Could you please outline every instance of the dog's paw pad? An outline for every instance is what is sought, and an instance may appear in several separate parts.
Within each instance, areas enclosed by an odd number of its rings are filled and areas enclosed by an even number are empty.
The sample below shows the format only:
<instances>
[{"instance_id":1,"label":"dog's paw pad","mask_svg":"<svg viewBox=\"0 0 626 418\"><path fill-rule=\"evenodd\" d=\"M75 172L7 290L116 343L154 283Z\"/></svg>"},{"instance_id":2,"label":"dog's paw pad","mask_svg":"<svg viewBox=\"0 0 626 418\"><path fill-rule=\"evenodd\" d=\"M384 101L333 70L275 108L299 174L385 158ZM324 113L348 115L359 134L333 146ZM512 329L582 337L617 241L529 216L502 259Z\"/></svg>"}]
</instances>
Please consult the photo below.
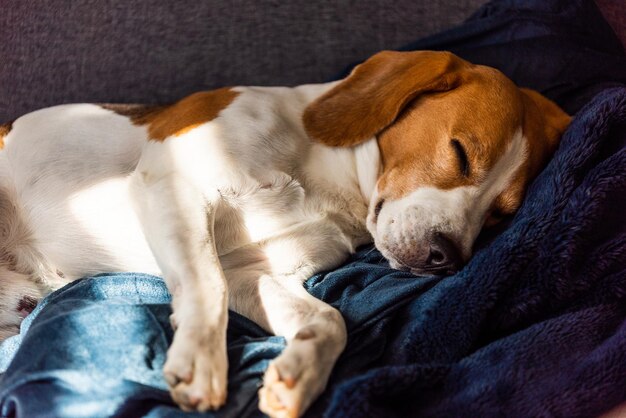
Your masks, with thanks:
<instances>
[{"instance_id":1,"label":"dog's paw pad","mask_svg":"<svg viewBox=\"0 0 626 418\"><path fill-rule=\"evenodd\" d=\"M317 336L313 329L302 329L290 342L281 355L271 362L264 376L264 385L259 392L259 408L273 418L299 417L317 397L325 387L330 368L323 374L320 367L314 367L315 359L319 359L321 350Z\"/></svg>"},{"instance_id":2,"label":"dog's paw pad","mask_svg":"<svg viewBox=\"0 0 626 418\"><path fill-rule=\"evenodd\" d=\"M168 357L163 370L164 376L170 388L170 393L174 401L185 411L197 411L204 412L208 410L214 410L222 406L226 402L227 362L225 347L216 346L209 347L198 342L206 341L188 337L180 338L175 337L174 341L168 352Z\"/></svg>"},{"instance_id":3,"label":"dog's paw pad","mask_svg":"<svg viewBox=\"0 0 626 418\"><path fill-rule=\"evenodd\" d=\"M260 410L268 415L272 418L298 418L300 411L300 397L298 392L293 390L296 385L296 381L291 378L284 380L281 376L274 362L271 362L265 374L263 386L259 392L259 406Z\"/></svg>"}]
</instances>

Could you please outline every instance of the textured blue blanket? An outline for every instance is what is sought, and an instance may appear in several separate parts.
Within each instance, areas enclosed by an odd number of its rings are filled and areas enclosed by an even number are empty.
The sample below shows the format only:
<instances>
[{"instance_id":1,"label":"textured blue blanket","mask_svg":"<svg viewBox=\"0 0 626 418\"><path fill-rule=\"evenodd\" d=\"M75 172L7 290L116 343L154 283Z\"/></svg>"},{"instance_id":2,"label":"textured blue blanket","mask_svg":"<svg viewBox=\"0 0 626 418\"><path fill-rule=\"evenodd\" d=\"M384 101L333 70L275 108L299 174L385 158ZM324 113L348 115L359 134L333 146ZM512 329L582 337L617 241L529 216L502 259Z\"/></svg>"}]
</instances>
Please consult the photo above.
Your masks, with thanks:
<instances>
[{"instance_id":1,"label":"textured blue blanket","mask_svg":"<svg viewBox=\"0 0 626 418\"><path fill-rule=\"evenodd\" d=\"M597 415L626 400L626 145L626 87L606 88L626 83L626 57L589 1L512 0L491 2L462 27L415 44L420 48L451 49L472 60L497 66L520 83L545 91L576 115L551 163L533 184L520 211L499 235L485 237L471 263L456 276L440 279L423 279L389 269L378 252L366 247L341 269L311 278L306 284L311 293L341 309L348 325L349 343L331 378L331 386L309 412L308 416L393 417L420 416L515 417L548 416L585 417ZM23 323L22 334L0 345L0 367L6 370L0 381L0 415L24 417L187 416L170 401L160 369L172 334L168 321L169 296L160 278L126 273L89 278L72 284L47 297ZM284 348L283 338L270 336L246 319L231 312L229 322L229 401L216 417L258 417L256 393L265 366Z\"/></svg>"}]
</instances>

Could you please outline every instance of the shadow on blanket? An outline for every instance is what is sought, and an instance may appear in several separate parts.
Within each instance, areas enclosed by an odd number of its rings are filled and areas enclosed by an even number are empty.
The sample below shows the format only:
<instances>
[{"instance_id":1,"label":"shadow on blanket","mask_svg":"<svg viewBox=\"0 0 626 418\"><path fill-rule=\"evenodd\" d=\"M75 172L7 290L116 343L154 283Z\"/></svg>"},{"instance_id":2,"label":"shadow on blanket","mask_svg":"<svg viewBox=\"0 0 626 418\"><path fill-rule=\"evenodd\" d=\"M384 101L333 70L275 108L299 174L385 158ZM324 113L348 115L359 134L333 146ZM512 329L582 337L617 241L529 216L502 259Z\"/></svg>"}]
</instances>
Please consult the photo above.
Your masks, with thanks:
<instances>
[{"instance_id":1,"label":"shadow on blanket","mask_svg":"<svg viewBox=\"0 0 626 418\"><path fill-rule=\"evenodd\" d=\"M467 267L457 275L440 280L418 278L389 269L378 252L366 247L338 270L311 278L305 285L311 293L341 309L349 327L349 344L331 379L331 387L309 412L308 416L392 417L420 416L517 417L546 416L586 417L597 415L626 400L626 164L626 88L610 88L626 82L626 57L592 3L584 1L510 1L490 2L461 27L417 43L414 48L451 49L469 60L499 67L520 84L542 90L573 113L579 109L552 162L531 187L523 206L506 230L478 252ZM160 372L172 333L168 322L169 296L161 279L145 275L127 273L95 277L76 282L47 297L23 323L22 333L0 345L0 361L5 372L0 383L0 415L30 417L46 415L58 417L133 416L163 417L188 415L174 407ZM229 398L227 406L213 415L223 417L258 417L256 393L264 367L285 347L283 338L269 336L250 321L231 312L229 323Z\"/></svg>"}]
</instances>

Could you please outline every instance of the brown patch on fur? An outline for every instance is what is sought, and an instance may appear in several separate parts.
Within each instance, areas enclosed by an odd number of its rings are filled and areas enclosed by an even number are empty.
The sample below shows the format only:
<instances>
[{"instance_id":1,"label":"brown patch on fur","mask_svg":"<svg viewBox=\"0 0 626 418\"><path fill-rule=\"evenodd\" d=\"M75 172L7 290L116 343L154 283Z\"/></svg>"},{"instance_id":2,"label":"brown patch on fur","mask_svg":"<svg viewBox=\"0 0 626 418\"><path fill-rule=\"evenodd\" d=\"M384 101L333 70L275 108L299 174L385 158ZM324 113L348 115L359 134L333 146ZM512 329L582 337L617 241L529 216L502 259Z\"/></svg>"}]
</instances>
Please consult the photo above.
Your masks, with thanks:
<instances>
[{"instance_id":1,"label":"brown patch on fur","mask_svg":"<svg viewBox=\"0 0 626 418\"><path fill-rule=\"evenodd\" d=\"M23 296L19 301L17 306L16 309L18 311L24 311L28 313L31 313L36 307L38 303L37 299L34 298L30 296Z\"/></svg>"},{"instance_id":2,"label":"brown patch on fur","mask_svg":"<svg viewBox=\"0 0 626 418\"><path fill-rule=\"evenodd\" d=\"M0 149L4 149L4 139L12 129L13 121L8 122L3 124L0 124Z\"/></svg>"},{"instance_id":3,"label":"brown patch on fur","mask_svg":"<svg viewBox=\"0 0 626 418\"><path fill-rule=\"evenodd\" d=\"M523 133L528 143L528 157L518 171L507 189L496 198L492 210L504 215L513 214L521 204L527 186L540 172L554 153L563 134L571 121L571 117L553 102L534 90L524 88L520 88L521 95L524 107ZM494 224L493 219L488 219L487 224Z\"/></svg>"},{"instance_id":4,"label":"brown patch on fur","mask_svg":"<svg viewBox=\"0 0 626 418\"><path fill-rule=\"evenodd\" d=\"M192 94L173 104L168 106L117 105L100 105L104 108L128 117L137 125L147 125L150 139L158 141L162 141L169 137L182 135L190 130L216 118L222 110L232 103L239 93L227 88Z\"/></svg>"},{"instance_id":5,"label":"brown patch on fur","mask_svg":"<svg viewBox=\"0 0 626 418\"><path fill-rule=\"evenodd\" d=\"M384 51L375 55L357 67L348 78L309 105L303 115L303 123L308 134L315 140L330 146L351 146L371 138L393 122L399 114L415 97L428 92L440 92L449 90L460 84L467 69L472 65L448 52L420 51L408 52Z\"/></svg>"},{"instance_id":6,"label":"brown patch on fur","mask_svg":"<svg viewBox=\"0 0 626 418\"><path fill-rule=\"evenodd\" d=\"M529 170L535 172L544 166L554 153L558 146L561 137L571 122L571 117L567 114L556 104L539 93L533 90L525 88L521 88L525 109L524 134L528 139L530 143L530 153Z\"/></svg>"},{"instance_id":7,"label":"brown patch on fur","mask_svg":"<svg viewBox=\"0 0 626 418\"><path fill-rule=\"evenodd\" d=\"M454 89L440 93L422 95L407 107L398 119L378 136L384 170L378 187L382 198L398 199L421 186L429 186L444 190L460 187L480 184L505 150L507 145L523 122L523 106L517 87L500 72L488 67L474 66L465 70L462 83ZM458 156L451 142L454 138L461 144L467 157L469 172L465 176Z\"/></svg>"}]
</instances>

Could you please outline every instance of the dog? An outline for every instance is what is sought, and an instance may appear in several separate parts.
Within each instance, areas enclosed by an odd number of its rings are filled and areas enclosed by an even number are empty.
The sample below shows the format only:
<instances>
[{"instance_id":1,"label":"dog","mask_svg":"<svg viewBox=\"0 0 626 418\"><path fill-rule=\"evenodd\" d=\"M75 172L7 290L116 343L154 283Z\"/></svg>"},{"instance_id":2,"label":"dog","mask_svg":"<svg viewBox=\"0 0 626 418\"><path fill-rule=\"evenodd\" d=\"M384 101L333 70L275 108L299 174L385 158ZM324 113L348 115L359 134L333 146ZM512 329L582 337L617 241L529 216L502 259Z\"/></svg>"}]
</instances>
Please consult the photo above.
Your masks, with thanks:
<instances>
[{"instance_id":1,"label":"dog","mask_svg":"<svg viewBox=\"0 0 626 418\"><path fill-rule=\"evenodd\" d=\"M103 272L140 271L163 276L172 295L174 336L163 371L174 401L186 411L205 411L223 406L227 395L226 323L228 307L254 321L268 331L288 339L284 352L270 364L259 392L259 408L271 417L299 417L324 389L332 369L346 342L346 328L340 312L307 293L301 284L314 273L338 267L358 246L373 242L392 267L423 275L449 275L459 270L471 256L473 244L481 229L517 211L527 186L548 162L571 118L555 104L535 91L518 87L496 69L470 63L450 53L428 51L402 52L382 51L355 68L347 78L335 82L288 87L236 87L196 93L168 106L93 104L62 105L35 111L2 126L0 160L0 321L3 339L19 331L19 324L43 295L73 280Z\"/></svg>"}]
</instances>

